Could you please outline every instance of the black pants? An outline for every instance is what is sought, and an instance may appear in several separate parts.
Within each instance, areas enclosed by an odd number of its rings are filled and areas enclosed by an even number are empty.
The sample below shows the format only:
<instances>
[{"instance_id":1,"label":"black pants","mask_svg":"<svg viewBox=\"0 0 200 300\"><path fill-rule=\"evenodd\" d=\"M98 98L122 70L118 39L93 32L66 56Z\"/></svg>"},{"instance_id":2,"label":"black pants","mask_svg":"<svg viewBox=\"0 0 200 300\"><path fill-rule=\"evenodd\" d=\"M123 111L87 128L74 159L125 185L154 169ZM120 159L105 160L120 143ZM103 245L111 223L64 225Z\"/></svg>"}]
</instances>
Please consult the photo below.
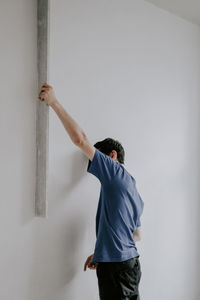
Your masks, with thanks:
<instances>
[{"instance_id":1,"label":"black pants","mask_svg":"<svg viewBox=\"0 0 200 300\"><path fill-rule=\"evenodd\" d=\"M139 259L139 257L135 257L128 260L120 262L99 262L96 271L97 276L98 280L99 294L100 300L140 300L139 292L138 288L141 276L141 269Z\"/></svg>"}]
</instances>

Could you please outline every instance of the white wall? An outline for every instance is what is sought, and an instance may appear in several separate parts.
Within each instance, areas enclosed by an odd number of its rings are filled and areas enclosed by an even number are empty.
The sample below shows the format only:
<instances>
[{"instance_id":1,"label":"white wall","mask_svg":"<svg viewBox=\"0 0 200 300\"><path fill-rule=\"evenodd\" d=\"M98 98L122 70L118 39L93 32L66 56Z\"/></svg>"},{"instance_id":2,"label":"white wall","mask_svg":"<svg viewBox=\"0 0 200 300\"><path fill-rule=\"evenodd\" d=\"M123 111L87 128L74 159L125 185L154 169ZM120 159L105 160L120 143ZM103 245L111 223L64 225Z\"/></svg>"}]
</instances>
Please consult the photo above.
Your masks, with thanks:
<instances>
[{"instance_id":1,"label":"white wall","mask_svg":"<svg viewBox=\"0 0 200 300\"><path fill-rule=\"evenodd\" d=\"M200 28L140 0L109 1L51 0L51 19L50 82L54 87L59 100L85 131L92 143L107 137L112 137L121 141L126 151L125 166L136 179L138 188L145 203L144 213L142 218L143 240L137 245L141 255L142 277L140 286L141 300L198 300L200 295L198 284L200 242L198 237L199 219L199 139L200 55ZM0 118L1 142L0 152L1 158L1 208L0 227L1 245L0 268L0 298L4 300L31 300L98 299L98 289L95 271L82 272L86 257L93 252L95 241L95 218L100 186L96 178L86 172L88 160L78 148L74 146L55 113L50 109L48 198L48 219L34 217L35 155L35 118L37 95L36 50L36 16L35 1L19 1L3 0L1 4L0 14L1 46L0 64L1 68L1 114Z\"/></svg>"},{"instance_id":2,"label":"white wall","mask_svg":"<svg viewBox=\"0 0 200 300\"><path fill-rule=\"evenodd\" d=\"M1 138L0 155L0 181L1 185L0 190L0 299L5 300L18 300L33 299L34 287L33 271L35 262L34 258L35 254L35 236L37 233L37 225L38 221L34 216L34 192L35 170L35 99L37 88L36 65L36 10L34 1L20 0L16 1L4 0L0 4L0 90L1 94L0 101L1 106L0 111L0 134Z\"/></svg>"}]
</instances>

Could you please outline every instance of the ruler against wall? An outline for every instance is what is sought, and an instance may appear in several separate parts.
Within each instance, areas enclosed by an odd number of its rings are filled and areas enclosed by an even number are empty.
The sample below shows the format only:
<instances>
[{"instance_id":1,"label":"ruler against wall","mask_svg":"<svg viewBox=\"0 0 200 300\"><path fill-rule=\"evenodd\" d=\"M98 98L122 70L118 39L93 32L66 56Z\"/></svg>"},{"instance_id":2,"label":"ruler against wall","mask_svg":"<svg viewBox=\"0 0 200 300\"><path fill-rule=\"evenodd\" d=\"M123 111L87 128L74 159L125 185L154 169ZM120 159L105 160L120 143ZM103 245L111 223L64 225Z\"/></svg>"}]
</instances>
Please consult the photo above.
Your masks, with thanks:
<instances>
[{"instance_id":1,"label":"ruler against wall","mask_svg":"<svg viewBox=\"0 0 200 300\"><path fill-rule=\"evenodd\" d=\"M48 156L49 120L49 106L45 102L38 99L37 103L36 114L36 175L35 198L35 215L38 216L47 217L47 199L46 195L47 187ZM48 67L49 33L49 0L37 0L37 59L38 81L38 96L41 87L43 83L48 81Z\"/></svg>"}]
</instances>

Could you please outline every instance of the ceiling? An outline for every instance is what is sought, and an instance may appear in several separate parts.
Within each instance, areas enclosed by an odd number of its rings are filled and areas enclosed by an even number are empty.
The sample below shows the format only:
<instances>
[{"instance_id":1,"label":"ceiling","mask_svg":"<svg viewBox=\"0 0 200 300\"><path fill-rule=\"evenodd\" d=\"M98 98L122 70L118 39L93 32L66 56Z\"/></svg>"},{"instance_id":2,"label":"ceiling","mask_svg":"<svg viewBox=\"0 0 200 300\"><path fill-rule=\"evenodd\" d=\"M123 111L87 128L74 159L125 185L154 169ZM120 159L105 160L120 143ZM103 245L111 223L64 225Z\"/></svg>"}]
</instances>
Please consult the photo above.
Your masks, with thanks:
<instances>
[{"instance_id":1,"label":"ceiling","mask_svg":"<svg viewBox=\"0 0 200 300\"><path fill-rule=\"evenodd\" d=\"M200 27L200 0L144 0L151 3L174 14L175 14L195 24L198 24Z\"/></svg>"}]
</instances>

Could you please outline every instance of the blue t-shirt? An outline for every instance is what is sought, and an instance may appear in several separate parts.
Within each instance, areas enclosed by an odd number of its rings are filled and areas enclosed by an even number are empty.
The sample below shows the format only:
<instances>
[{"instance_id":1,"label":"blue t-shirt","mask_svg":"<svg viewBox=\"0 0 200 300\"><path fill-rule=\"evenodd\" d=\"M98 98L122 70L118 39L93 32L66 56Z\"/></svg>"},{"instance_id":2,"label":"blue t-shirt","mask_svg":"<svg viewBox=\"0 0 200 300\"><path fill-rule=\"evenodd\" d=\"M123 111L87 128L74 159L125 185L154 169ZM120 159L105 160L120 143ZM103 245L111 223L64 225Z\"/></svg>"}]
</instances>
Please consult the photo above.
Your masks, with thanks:
<instances>
[{"instance_id":1,"label":"blue t-shirt","mask_svg":"<svg viewBox=\"0 0 200 300\"><path fill-rule=\"evenodd\" d=\"M140 217L142 213L144 204L136 188L136 180L128 172L124 167L124 166L107 155L95 148L95 153L92 161L89 160L87 171L97 177L101 183L101 187L100 194L96 216L96 241L94 253L92 261L95 262L117 262L127 260L133 257L139 256L133 237L133 233L137 227L141 226Z\"/></svg>"}]
</instances>

